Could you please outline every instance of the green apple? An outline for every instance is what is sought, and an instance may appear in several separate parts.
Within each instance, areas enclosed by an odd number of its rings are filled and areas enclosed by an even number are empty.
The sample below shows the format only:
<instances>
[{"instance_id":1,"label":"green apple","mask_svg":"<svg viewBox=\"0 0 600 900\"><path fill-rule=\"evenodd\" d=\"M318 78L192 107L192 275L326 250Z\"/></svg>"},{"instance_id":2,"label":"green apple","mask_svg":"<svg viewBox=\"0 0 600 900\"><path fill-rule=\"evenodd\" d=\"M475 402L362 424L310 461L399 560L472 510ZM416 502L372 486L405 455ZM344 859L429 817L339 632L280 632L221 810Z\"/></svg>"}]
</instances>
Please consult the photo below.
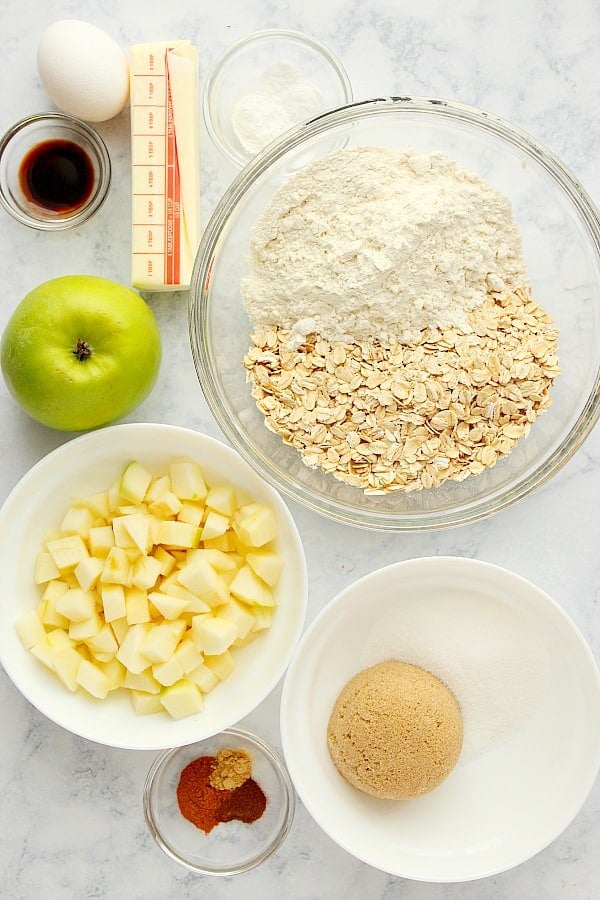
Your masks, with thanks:
<instances>
[{"instance_id":1,"label":"green apple","mask_svg":"<svg viewBox=\"0 0 600 900\"><path fill-rule=\"evenodd\" d=\"M101 426L123 416L134 408L147 396L157 378L161 357L161 340L155 317L146 302L134 291L102 277L71 275L49 280L32 290L15 309L3 332L0 350L2 372L10 393L30 416L45 425L62 431L82 431Z\"/></svg>"}]
</instances>

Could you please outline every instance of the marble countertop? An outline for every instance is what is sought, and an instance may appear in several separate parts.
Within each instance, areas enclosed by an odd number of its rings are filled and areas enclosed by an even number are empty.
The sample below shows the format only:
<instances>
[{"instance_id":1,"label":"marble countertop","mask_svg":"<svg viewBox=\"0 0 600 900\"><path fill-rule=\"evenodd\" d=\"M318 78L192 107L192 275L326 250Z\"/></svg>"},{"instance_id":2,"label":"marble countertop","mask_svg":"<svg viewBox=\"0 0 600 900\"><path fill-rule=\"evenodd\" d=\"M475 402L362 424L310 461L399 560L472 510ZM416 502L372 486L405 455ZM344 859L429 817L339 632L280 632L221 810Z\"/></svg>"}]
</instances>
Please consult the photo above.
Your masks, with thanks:
<instances>
[{"instance_id":1,"label":"marble countertop","mask_svg":"<svg viewBox=\"0 0 600 900\"><path fill-rule=\"evenodd\" d=\"M581 181L597 204L600 200L600 98L598 76L600 9L596 0L419 0L307 0L293 5L286 0L224 0L211 4L180 0L151 4L134 0L3 0L0 10L3 49L0 132L26 114L51 108L36 71L36 43L44 27L58 18L82 18L103 27L122 45L167 38L190 38L199 48L202 73L232 42L262 27L287 27L311 33L335 51L346 65L357 99L393 94L441 97L483 107L513 121L552 149ZM600 883L600 783L596 785L577 817L548 848L517 868L497 876L465 884L427 884L394 878L358 862L331 841L300 806L285 845L259 869L227 880L203 879L179 867L157 848L145 827L141 806L142 785L154 753L114 750L73 736L36 712L0 669L0 895L8 900L107 898L244 898L255 895L324 900L403 897L407 900L548 900L593 898ZM600 653L600 567L598 515L600 496L600 433L598 428L550 483L514 507L472 526L428 534L400 535L366 533L329 521L290 502L306 549L310 581L309 621L344 585L376 568L403 559L436 554L468 556L505 566L545 588L571 616L598 657ZM46 234L21 227L0 209L1 329L19 300L38 282L73 271L98 274L129 283L129 119L127 111L98 127L111 152L115 177L108 201L96 218L73 233ZM221 437L196 380L188 342L186 295L156 295L151 299L164 339L164 360L156 389L127 420L178 423ZM21 413L0 384L0 502L30 466L70 436L43 428ZM202 197L204 222L235 173L203 132ZM278 746L279 687L242 723Z\"/></svg>"}]
</instances>

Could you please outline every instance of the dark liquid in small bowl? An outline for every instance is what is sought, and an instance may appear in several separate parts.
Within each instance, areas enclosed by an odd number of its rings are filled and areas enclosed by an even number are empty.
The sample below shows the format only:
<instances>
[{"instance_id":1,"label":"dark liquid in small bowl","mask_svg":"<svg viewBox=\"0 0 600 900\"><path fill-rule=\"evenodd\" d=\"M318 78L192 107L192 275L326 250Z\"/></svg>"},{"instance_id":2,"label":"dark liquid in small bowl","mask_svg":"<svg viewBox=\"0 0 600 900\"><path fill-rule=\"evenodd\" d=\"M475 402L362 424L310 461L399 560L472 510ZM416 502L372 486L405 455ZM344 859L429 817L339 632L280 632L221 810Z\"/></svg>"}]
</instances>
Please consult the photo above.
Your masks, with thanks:
<instances>
[{"instance_id":1,"label":"dark liquid in small bowl","mask_svg":"<svg viewBox=\"0 0 600 900\"><path fill-rule=\"evenodd\" d=\"M19 171L19 182L24 195L29 201L51 212L66 213L74 211L86 204L92 194L95 179L92 161L84 149L74 142L63 139L52 139L40 143L30 149L23 159Z\"/></svg>"}]
</instances>

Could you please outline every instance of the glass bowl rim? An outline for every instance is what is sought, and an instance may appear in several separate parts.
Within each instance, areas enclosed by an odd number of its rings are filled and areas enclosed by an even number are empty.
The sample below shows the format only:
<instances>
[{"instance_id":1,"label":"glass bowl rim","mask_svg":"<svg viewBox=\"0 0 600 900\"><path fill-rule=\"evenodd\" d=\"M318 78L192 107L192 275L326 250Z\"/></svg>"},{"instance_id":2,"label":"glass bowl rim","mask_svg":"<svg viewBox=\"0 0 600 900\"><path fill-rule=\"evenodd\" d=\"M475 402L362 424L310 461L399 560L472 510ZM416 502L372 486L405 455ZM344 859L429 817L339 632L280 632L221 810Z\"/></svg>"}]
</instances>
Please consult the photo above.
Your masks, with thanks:
<instances>
[{"instance_id":1,"label":"glass bowl rim","mask_svg":"<svg viewBox=\"0 0 600 900\"><path fill-rule=\"evenodd\" d=\"M238 168L242 167L252 158L240 151L236 151L228 142L224 141L214 123L211 111L211 100L216 82L225 68L240 51L253 44L275 38L284 38L306 46L321 56L333 69L341 85L345 104L351 103L353 99L352 85L346 70L340 59L323 43L310 35L297 30L272 28L255 31L234 43L212 64L205 79L202 94L202 109L204 121L208 132L215 146Z\"/></svg>"},{"instance_id":2,"label":"glass bowl rim","mask_svg":"<svg viewBox=\"0 0 600 900\"><path fill-rule=\"evenodd\" d=\"M89 124L75 117L59 112L42 112L28 115L10 126L0 139L0 160L15 137L33 126L48 124L55 125L80 134L88 141L95 154L98 171L98 182L95 192L85 205L72 214L55 218L30 215L15 206L5 194L4 187L0 180L0 203L14 219L24 225L37 230L48 231L66 230L81 224L93 216L100 208L106 199L111 181L111 162L106 143L98 132ZM43 136L38 142L43 141Z\"/></svg>"},{"instance_id":3,"label":"glass bowl rim","mask_svg":"<svg viewBox=\"0 0 600 900\"><path fill-rule=\"evenodd\" d=\"M146 824L154 840L167 856L190 870L204 875L223 876L241 874L254 868L266 860L283 842L291 828L295 814L296 796L293 784L284 762L277 750L253 732L242 728L230 727L195 744L184 745L163 751L154 760L146 776L143 791L143 807ZM258 852L246 863L222 868L203 866L191 862L184 857L172 846L159 829L153 813L152 799L157 776L163 768L174 756L195 746L199 747L221 736L225 736L246 741L267 758L275 771L282 789L282 798L285 803L285 812L281 826L269 843Z\"/></svg>"},{"instance_id":4,"label":"glass bowl rim","mask_svg":"<svg viewBox=\"0 0 600 900\"><path fill-rule=\"evenodd\" d=\"M600 259L600 215L588 193L555 154L523 129L488 111L454 101L426 97L390 96L354 102L323 113L288 131L250 161L231 183L216 206L204 230L196 256L191 280L188 311L189 336L196 373L209 407L222 431L235 448L266 481L303 506L338 522L366 529L391 532L423 532L472 523L496 513L522 499L544 484L566 464L589 435L600 417L600 358L596 361L594 382L585 403L565 440L530 472L476 501L468 501L449 510L399 514L364 510L318 495L309 488L272 469L267 456L253 445L238 422L228 416L220 399L221 389L210 362L211 350L209 338L207 291L214 256L218 249L221 233L247 191L272 164L308 139L326 132L330 126L350 123L363 117L396 111L440 115L480 129L523 151L552 177L567 195L585 224L596 255Z\"/></svg>"}]
</instances>

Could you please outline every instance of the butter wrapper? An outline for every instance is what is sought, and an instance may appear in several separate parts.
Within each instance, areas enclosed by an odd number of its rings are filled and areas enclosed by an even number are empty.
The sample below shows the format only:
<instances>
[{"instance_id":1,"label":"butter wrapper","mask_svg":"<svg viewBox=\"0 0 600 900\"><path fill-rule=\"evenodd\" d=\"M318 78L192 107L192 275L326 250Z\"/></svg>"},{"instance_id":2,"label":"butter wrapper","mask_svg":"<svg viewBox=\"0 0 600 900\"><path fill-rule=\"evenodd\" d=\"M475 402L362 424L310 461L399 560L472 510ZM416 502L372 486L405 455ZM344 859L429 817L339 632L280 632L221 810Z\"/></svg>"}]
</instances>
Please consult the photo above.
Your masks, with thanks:
<instances>
[{"instance_id":1,"label":"butter wrapper","mask_svg":"<svg viewBox=\"0 0 600 900\"><path fill-rule=\"evenodd\" d=\"M136 45L130 48L131 153L132 161L132 258L131 281L133 286L144 291L175 291L189 289L193 265L200 238L199 111L198 63L196 49L188 40Z\"/></svg>"}]
</instances>

